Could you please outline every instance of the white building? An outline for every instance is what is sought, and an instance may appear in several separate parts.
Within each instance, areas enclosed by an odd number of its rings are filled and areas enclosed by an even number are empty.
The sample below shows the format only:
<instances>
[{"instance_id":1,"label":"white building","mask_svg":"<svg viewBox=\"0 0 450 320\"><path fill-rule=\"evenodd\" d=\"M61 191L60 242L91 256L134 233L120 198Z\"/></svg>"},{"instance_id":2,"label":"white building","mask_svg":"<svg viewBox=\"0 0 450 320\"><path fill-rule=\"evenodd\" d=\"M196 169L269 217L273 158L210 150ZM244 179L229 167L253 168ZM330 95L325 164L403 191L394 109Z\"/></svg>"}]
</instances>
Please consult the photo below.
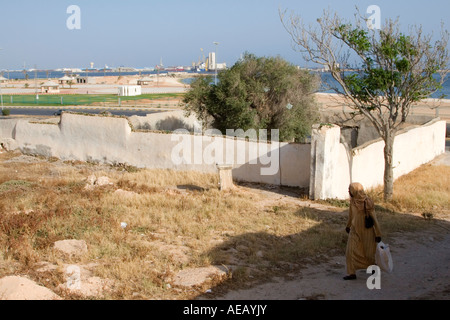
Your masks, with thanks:
<instances>
[{"instance_id":1,"label":"white building","mask_svg":"<svg viewBox=\"0 0 450 320\"><path fill-rule=\"evenodd\" d=\"M48 81L41 85L41 93L60 93L60 91L59 84L55 83L51 81Z\"/></svg>"},{"instance_id":2,"label":"white building","mask_svg":"<svg viewBox=\"0 0 450 320\"><path fill-rule=\"evenodd\" d=\"M119 96L137 96L142 95L142 87L140 86L120 86L119 89Z\"/></svg>"},{"instance_id":3,"label":"white building","mask_svg":"<svg viewBox=\"0 0 450 320\"><path fill-rule=\"evenodd\" d=\"M65 76L62 76L64 77L58 79L60 85L68 84L68 83L72 81L73 83L75 80L75 78L67 76L66 74Z\"/></svg>"},{"instance_id":4,"label":"white building","mask_svg":"<svg viewBox=\"0 0 450 320\"><path fill-rule=\"evenodd\" d=\"M140 85L148 85L150 83L154 82L154 79L149 77L144 77L142 78L137 80L137 84Z\"/></svg>"},{"instance_id":5,"label":"white building","mask_svg":"<svg viewBox=\"0 0 450 320\"><path fill-rule=\"evenodd\" d=\"M209 69L212 70L216 70L216 56L215 52L210 52L209 55L208 59L209 63Z\"/></svg>"}]
</instances>

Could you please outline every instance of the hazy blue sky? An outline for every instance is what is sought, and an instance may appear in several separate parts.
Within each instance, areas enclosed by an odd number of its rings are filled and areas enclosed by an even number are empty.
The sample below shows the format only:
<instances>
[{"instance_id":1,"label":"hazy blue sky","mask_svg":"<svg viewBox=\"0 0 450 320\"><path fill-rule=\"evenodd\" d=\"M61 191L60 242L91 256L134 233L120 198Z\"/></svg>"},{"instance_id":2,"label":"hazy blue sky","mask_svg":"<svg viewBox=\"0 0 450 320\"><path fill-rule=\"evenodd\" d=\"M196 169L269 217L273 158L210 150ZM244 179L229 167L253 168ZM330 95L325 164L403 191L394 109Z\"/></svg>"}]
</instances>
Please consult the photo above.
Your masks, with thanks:
<instances>
[{"instance_id":1,"label":"hazy blue sky","mask_svg":"<svg viewBox=\"0 0 450 320\"><path fill-rule=\"evenodd\" d=\"M369 5L378 5L381 9L382 19L399 17L401 25L421 24L426 32L439 32L441 20L450 30L450 0L388 0L357 1L353 0L330 1L320 0L229 0L225 1L209 0L119 0L0 0L0 63L0 69L22 69L25 62L27 67L50 68L73 67L85 68L93 61L96 67L111 66L154 67L162 58L165 66L188 65L199 59L202 47L206 53L215 50L214 41L218 41L218 60L232 66L244 51L263 56L279 55L295 64L304 65L301 55L293 51L290 38L279 20L278 8L292 10L312 22L322 14L323 9L329 8L348 18L353 17L356 4L364 14ZM65 24L70 15L66 11L71 4L81 8L81 30L69 30Z\"/></svg>"}]
</instances>

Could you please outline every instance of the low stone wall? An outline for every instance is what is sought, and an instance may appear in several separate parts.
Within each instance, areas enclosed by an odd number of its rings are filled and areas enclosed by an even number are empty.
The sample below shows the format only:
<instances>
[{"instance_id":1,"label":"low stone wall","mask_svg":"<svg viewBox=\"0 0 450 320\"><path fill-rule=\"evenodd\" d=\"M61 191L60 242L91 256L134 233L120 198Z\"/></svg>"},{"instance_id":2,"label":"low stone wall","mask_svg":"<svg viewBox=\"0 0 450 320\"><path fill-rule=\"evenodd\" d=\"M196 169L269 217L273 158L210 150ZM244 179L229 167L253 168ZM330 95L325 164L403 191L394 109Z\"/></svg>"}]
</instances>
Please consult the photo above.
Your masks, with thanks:
<instances>
[{"instance_id":1,"label":"low stone wall","mask_svg":"<svg viewBox=\"0 0 450 320\"><path fill-rule=\"evenodd\" d=\"M383 151L384 143L380 138L353 149L342 139L340 127L333 125L313 126L311 144L304 144L252 141L248 139L227 137L220 135L207 135L193 134L186 130L175 133L140 132L132 130L129 119L116 117L92 116L68 113L63 113L59 123L35 123L28 120L8 119L0 119L0 143L9 149L20 149L23 153L59 158L63 160L77 160L113 164L125 164L142 168L151 168L218 173L218 165L232 165L233 180L297 187L309 188L311 199L348 199L348 185L352 182L360 182L367 188L375 187L383 184L384 163ZM398 133L394 145L394 175L395 179L434 159L445 151L446 122L435 119L421 126L413 126Z\"/></svg>"},{"instance_id":2,"label":"low stone wall","mask_svg":"<svg viewBox=\"0 0 450 320\"><path fill-rule=\"evenodd\" d=\"M384 167L384 141L380 139L375 140L353 149L349 149L346 144L341 143L340 127L332 125L328 126L317 126L313 127L311 174L310 189L310 199L326 199L331 198L348 199L348 187L351 182L359 182L366 188L371 188L383 185ZM394 179L410 172L422 165L432 160L441 154L445 153L446 122L435 119L421 126L413 126L399 132L395 138L393 159L394 169Z\"/></svg>"},{"instance_id":3,"label":"low stone wall","mask_svg":"<svg viewBox=\"0 0 450 320\"><path fill-rule=\"evenodd\" d=\"M170 134L151 132L137 132L132 130L129 120L125 118L82 115L63 112L60 123L34 123L27 120L0 120L0 140L9 145L13 149L18 149L27 154L55 157L65 160L76 160L112 164L125 164L142 168L154 168L178 170L193 170L206 173L218 173L217 165L233 165L233 179L243 181L299 187L308 187L309 180L310 144L268 143L228 137L192 134L185 130L181 132Z\"/></svg>"}]
</instances>

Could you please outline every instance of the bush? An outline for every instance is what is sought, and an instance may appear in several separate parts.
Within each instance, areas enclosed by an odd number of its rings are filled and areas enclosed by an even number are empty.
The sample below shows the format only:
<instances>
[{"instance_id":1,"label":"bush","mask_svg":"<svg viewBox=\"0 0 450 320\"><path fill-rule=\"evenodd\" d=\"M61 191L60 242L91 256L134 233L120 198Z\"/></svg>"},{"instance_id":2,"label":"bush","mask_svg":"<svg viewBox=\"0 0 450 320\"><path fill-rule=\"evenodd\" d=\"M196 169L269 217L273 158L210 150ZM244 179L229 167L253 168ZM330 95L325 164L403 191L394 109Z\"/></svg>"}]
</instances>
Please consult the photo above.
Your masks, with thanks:
<instances>
[{"instance_id":1,"label":"bush","mask_svg":"<svg viewBox=\"0 0 450 320\"><path fill-rule=\"evenodd\" d=\"M8 109L2 109L2 115L5 116L9 116L10 114L10 110Z\"/></svg>"},{"instance_id":2,"label":"bush","mask_svg":"<svg viewBox=\"0 0 450 320\"><path fill-rule=\"evenodd\" d=\"M279 141L302 141L310 135L312 124L318 121L319 115L319 110L313 94L319 86L319 80L317 76L294 65L279 57L258 57L252 54L247 54L230 69L218 73L218 84L213 84L212 77L197 78L191 85L191 89L185 95L183 102L186 106L185 111L189 114L194 113L204 124L204 130L211 126L225 134L228 129L241 129L245 132L249 129L265 129L269 131L273 129L279 129Z\"/></svg>"}]
</instances>

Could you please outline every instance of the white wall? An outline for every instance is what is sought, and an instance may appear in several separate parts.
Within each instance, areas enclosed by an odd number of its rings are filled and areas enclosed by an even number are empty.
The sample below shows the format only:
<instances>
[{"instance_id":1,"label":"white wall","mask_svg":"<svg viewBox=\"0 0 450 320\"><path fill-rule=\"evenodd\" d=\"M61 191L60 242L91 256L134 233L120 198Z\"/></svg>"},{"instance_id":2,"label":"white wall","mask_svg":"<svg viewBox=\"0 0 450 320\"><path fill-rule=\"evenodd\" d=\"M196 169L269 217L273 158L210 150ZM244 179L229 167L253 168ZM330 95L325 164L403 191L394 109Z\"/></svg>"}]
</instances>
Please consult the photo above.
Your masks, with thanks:
<instances>
[{"instance_id":1,"label":"white wall","mask_svg":"<svg viewBox=\"0 0 450 320\"><path fill-rule=\"evenodd\" d=\"M384 169L384 142L380 139L365 144L351 150L346 149L345 145L339 142L339 129L337 126L317 128L313 129L312 145L311 180L310 197L314 199L324 199L331 198L348 199L348 187L351 182L359 182L367 189L383 185ZM398 133L394 142L393 164L394 168L394 179L410 172L422 165L431 161L436 157L445 152L446 122L435 119L422 126L411 127Z\"/></svg>"},{"instance_id":2,"label":"white wall","mask_svg":"<svg viewBox=\"0 0 450 320\"><path fill-rule=\"evenodd\" d=\"M118 90L119 90L119 96L138 96L142 94L142 90L141 86L133 86L129 85L131 86L120 86Z\"/></svg>"},{"instance_id":3,"label":"white wall","mask_svg":"<svg viewBox=\"0 0 450 320\"><path fill-rule=\"evenodd\" d=\"M132 132L128 118L102 117L63 113L59 124L32 123L27 120L0 119L0 142L12 149L17 148L26 153L59 158L63 160L76 160L115 164L121 163L143 168L155 168L179 170L192 170L208 173L217 173L217 164L233 164L233 176L234 180L299 187L309 187L311 199L348 198L348 186L350 182L361 182L366 189L383 185L384 161L383 152L384 142L380 139L349 151L340 140L340 129L336 126L314 126L311 144L275 143L270 144L238 138L215 136L192 135L187 132L180 134L167 134L147 132ZM395 179L434 159L445 151L446 121L433 120L425 125L413 127L399 133L396 137L394 145L394 175Z\"/></svg>"},{"instance_id":4,"label":"white wall","mask_svg":"<svg viewBox=\"0 0 450 320\"><path fill-rule=\"evenodd\" d=\"M422 126L415 126L398 133L394 142L393 167L394 179L410 172L422 165L429 162L439 155L445 153L445 141L446 121L433 120ZM384 141L379 140L372 143L364 145L358 148L354 149L353 170L353 180L364 182L367 187L375 187L383 184L384 165L384 157L383 153L384 147Z\"/></svg>"},{"instance_id":5,"label":"white wall","mask_svg":"<svg viewBox=\"0 0 450 320\"><path fill-rule=\"evenodd\" d=\"M270 184L307 187L309 179L310 146L284 143L268 143L216 136L191 135L187 132L182 134L167 134L147 132L133 132L127 118L91 116L67 113L62 113L60 124L49 124L31 123L27 120L12 121L8 120L0 120L0 140L9 139L14 141L13 145L25 153L59 158L63 160L71 160L90 161L111 164L126 164L142 168L155 168L179 170L194 170L207 173L218 173L217 164L233 164L233 178L237 180ZM274 169L268 173L263 170Z\"/></svg>"}]
</instances>

